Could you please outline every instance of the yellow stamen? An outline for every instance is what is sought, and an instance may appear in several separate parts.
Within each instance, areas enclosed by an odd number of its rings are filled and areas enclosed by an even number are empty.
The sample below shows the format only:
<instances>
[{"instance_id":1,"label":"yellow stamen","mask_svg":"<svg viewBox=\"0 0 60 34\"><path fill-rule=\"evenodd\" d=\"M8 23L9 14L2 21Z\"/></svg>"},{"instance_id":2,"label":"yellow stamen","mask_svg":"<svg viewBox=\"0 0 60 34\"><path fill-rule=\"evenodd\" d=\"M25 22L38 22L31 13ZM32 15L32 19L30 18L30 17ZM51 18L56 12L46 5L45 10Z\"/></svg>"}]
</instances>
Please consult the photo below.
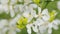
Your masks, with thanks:
<instances>
[{"instance_id":1,"label":"yellow stamen","mask_svg":"<svg viewBox=\"0 0 60 34\"><path fill-rule=\"evenodd\" d=\"M22 29L26 26L28 19L24 17L22 17L18 20L17 25L18 23L17 27L21 29Z\"/></svg>"},{"instance_id":2,"label":"yellow stamen","mask_svg":"<svg viewBox=\"0 0 60 34\"><path fill-rule=\"evenodd\" d=\"M50 17L49 21L52 22L55 18L55 13L57 12L53 11L50 13Z\"/></svg>"}]
</instances>

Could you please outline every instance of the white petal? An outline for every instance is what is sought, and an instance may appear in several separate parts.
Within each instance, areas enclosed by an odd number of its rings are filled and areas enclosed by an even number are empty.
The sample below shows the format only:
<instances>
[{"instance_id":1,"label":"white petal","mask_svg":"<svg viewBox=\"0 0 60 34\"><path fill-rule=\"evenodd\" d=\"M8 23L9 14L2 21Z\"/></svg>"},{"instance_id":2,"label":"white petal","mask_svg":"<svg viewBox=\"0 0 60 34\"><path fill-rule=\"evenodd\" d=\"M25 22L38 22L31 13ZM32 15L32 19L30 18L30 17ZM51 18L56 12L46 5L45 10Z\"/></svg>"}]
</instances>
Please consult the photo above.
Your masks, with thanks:
<instances>
[{"instance_id":1,"label":"white petal","mask_svg":"<svg viewBox=\"0 0 60 34\"><path fill-rule=\"evenodd\" d=\"M45 15L43 17L42 15L42 19L45 21L48 21L50 17Z\"/></svg>"},{"instance_id":2,"label":"white petal","mask_svg":"<svg viewBox=\"0 0 60 34\"><path fill-rule=\"evenodd\" d=\"M52 22L56 25L59 25L60 24L60 20L57 19Z\"/></svg>"},{"instance_id":3,"label":"white petal","mask_svg":"<svg viewBox=\"0 0 60 34\"><path fill-rule=\"evenodd\" d=\"M43 15L50 15L48 13L48 9L44 9L42 12Z\"/></svg>"},{"instance_id":4,"label":"white petal","mask_svg":"<svg viewBox=\"0 0 60 34\"><path fill-rule=\"evenodd\" d=\"M41 34L45 33L47 28L44 26L40 26L39 29Z\"/></svg>"},{"instance_id":5,"label":"white petal","mask_svg":"<svg viewBox=\"0 0 60 34\"><path fill-rule=\"evenodd\" d=\"M43 14L42 19L45 21L49 20L50 16L48 13L48 9L44 9L42 12L42 16Z\"/></svg>"},{"instance_id":6,"label":"white petal","mask_svg":"<svg viewBox=\"0 0 60 34\"><path fill-rule=\"evenodd\" d=\"M32 26L32 28L34 32L38 32L38 29L36 25L34 26Z\"/></svg>"},{"instance_id":7,"label":"white petal","mask_svg":"<svg viewBox=\"0 0 60 34\"><path fill-rule=\"evenodd\" d=\"M31 32L31 28L32 24L30 24L26 25L26 26L28 34L29 34L33 33Z\"/></svg>"},{"instance_id":8,"label":"white petal","mask_svg":"<svg viewBox=\"0 0 60 34\"><path fill-rule=\"evenodd\" d=\"M29 5L34 8L37 8L37 6L38 5L34 4Z\"/></svg>"},{"instance_id":9,"label":"white petal","mask_svg":"<svg viewBox=\"0 0 60 34\"><path fill-rule=\"evenodd\" d=\"M23 12L24 10L22 3L21 5L20 3L19 8L20 12Z\"/></svg>"},{"instance_id":10,"label":"white petal","mask_svg":"<svg viewBox=\"0 0 60 34\"><path fill-rule=\"evenodd\" d=\"M52 28L49 28L48 30L48 34L51 34L52 32Z\"/></svg>"},{"instance_id":11,"label":"white petal","mask_svg":"<svg viewBox=\"0 0 60 34\"><path fill-rule=\"evenodd\" d=\"M36 12L34 9L31 13L31 14L33 17L37 17Z\"/></svg>"},{"instance_id":12,"label":"white petal","mask_svg":"<svg viewBox=\"0 0 60 34\"><path fill-rule=\"evenodd\" d=\"M58 26L57 25L53 25L53 27L56 31L58 28Z\"/></svg>"},{"instance_id":13,"label":"white petal","mask_svg":"<svg viewBox=\"0 0 60 34\"><path fill-rule=\"evenodd\" d=\"M37 25L42 26L40 25L44 24L44 21L43 20L38 18L37 21Z\"/></svg>"},{"instance_id":14,"label":"white petal","mask_svg":"<svg viewBox=\"0 0 60 34\"><path fill-rule=\"evenodd\" d=\"M38 14L42 13L41 12L41 8L39 6L38 8Z\"/></svg>"},{"instance_id":15,"label":"white petal","mask_svg":"<svg viewBox=\"0 0 60 34\"><path fill-rule=\"evenodd\" d=\"M14 12L17 13L19 12L19 5L15 5L14 8Z\"/></svg>"},{"instance_id":16,"label":"white petal","mask_svg":"<svg viewBox=\"0 0 60 34\"><path fill-rule=\"evenodd\" d=\"M54 24L50 23L48 25L49 29L50 28L54 27L52 25Z\"/></svg>"},{"instance_id":17,"label":"white petal","mask_svg":"<svg viewBox=\"0 0 60 34\"><path fill-rule=\"evenodd\" d=\"M23 15L25 17L29 17L29 13L28 12L24 12Z\"/></svg>"},{"instance_id":18,"label":"white petal","mask_svg":"<svg viewBox=\"0 0 60 34\"><path fill-rule=\"evenodd\" d=\"M32 17L28 17L28 24L32 19L34 17L31 16Z\"/></svg>"},{"instance_id":19,"label":"white petal","mask_svg":"<svg viewBox=\"0 0 60 34\"><path fill-rule=\"evenodd\" d=\"M31 29L27 29L28 34L31 34Z\"/></svg>"},{"instance_id":20,"label":"white petal","mask_svg":"<svg viewBox=\"0 0 60 34\"><path fill-rule=\"evenodd\" d=\"M10 6L10 13L11 17L14 17L15 15L15 13L12 6Z\"/></svg>"},{"instance_id":21,"label":"white petal","mask_svg":"<svg viewBox=\"0 0 60 34\"><path fill-rule=\"evenodd\" d=\"M27 24L26 27L28 28L32 28L30 27L34 24Z\"/></svg>"}]
</instances>

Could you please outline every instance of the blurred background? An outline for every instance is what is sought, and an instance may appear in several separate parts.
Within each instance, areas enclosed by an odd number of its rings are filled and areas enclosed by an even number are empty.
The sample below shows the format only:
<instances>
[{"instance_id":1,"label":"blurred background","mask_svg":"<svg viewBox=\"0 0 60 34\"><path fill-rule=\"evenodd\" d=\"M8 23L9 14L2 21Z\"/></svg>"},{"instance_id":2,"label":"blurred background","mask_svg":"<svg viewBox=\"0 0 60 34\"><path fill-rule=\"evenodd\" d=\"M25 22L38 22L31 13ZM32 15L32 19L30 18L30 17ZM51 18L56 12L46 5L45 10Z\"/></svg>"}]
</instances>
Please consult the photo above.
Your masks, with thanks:
<instances>
[{"instance_id":1,"label":"blurred background","mask_svg":"<svg viewBox=\"0 0 60 34\"><path fill-rule=\"evenodd\" d=\"M56 15L56 19L60 19L60 0L40 0L39 4L37 5L39 6L43 9L42 10L46 8L47 8L50 13L52 10L57 10L55 11L59 13ZM10 13L8 13L8 14L2 11L1 10L1 5L0 7L0 20L3 19L9 19L7 20L11 19ZM53 34L60 34L60 25L59 26L58 25L59 29L57 30L51 29L53 30L52 33ZM24 30L23 28L21 32L17 32L17 34L27 34L27 29L25 27ZM24 2L19 2L18 0L17 4L24 4ZM32 29L32 34L36 34L35 31L34 33ZM38 0L36 0L36 1L37 1ZM0 2L0 4L1 4L1 3ZM5 7L5 9L6 9L6 8ZM17 13L16 12L16 14L17 14ZM14 17L13 16L13 18L14 18Z\"/></svg>"}]
</instances>

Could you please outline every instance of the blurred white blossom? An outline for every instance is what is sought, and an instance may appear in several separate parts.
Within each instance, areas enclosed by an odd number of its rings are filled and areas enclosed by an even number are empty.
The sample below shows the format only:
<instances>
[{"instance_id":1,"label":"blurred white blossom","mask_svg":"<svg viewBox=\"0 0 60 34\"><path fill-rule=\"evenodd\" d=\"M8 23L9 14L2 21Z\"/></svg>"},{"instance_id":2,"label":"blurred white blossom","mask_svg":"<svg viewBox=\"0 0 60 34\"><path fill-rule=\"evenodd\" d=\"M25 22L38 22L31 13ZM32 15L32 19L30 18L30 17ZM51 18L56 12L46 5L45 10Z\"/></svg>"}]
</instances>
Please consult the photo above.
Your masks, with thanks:
<instances>
[{"instance_id":1,"label":"blurred white blossom","mask_svg":"<svg viewBox=\"0 0 60 34\"><path fill-rule=\"evenodd\" d=\"M34 1L34 2L32 0L0 0L0 14L5 13L8 15L9 13L10 18L8 19L0 19L0 34L6 34L7 31L8 33L9 34L16 34L17 32L21 32L22 29L26 27L27 28L27 32L28 34L32 34L32 30L37 34L45 34L45 33L48 34L52 34L52 29L53 27L56 31L58 28L59 23L60 25L60 20L59 19L55 19L56 15L58 14L56 10L52 10L50 13L47 8L44 8L43 11L41 6L40 8L40 5L33 3L35 2L38 3L38 2L41 3L39 2L41 1L37 0L37 2L35 0ZM60 11L60 1L58 1L57 3L57 7ZM53 1L55 0L50 0ZM7 15L6 17L8 17ZM42 4L43 4L43 3L42 2ZM18 25L18 26L17 27L17 25ZM46 33L46 32L47 32L48 33Z\"/></svg>"}]
</instances>

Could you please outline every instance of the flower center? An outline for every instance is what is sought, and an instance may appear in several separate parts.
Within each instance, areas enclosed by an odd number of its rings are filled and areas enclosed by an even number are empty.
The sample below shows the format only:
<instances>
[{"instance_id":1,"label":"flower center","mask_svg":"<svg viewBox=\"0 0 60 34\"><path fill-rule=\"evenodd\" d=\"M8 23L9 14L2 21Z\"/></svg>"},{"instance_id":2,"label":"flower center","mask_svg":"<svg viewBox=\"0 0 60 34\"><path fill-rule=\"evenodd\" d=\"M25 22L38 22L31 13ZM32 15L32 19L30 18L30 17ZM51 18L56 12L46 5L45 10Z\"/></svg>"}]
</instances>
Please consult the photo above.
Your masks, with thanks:
<instances>
[{"instance_id":1,"label":"flower center","mask_svg":"<svg viewBox=\"0 0 60 34\"><path fill-rule=\"evenodd\" d=\"M53 11L50 13L50 17L49 21L52 22L55 18L56 13L57 12Z\"/></svg>"},{"instance_id":2,"label":"flower center","mask_svg":"<svg viewBox=\"0 0 60 34\"><path fill-rule=\"evenodd\" d=\"M27 23L28 19L24 17L22 17L18 20L17 25L17 27L21 29L25 28L25 27Z\"/></svg>"}]
</instances>

